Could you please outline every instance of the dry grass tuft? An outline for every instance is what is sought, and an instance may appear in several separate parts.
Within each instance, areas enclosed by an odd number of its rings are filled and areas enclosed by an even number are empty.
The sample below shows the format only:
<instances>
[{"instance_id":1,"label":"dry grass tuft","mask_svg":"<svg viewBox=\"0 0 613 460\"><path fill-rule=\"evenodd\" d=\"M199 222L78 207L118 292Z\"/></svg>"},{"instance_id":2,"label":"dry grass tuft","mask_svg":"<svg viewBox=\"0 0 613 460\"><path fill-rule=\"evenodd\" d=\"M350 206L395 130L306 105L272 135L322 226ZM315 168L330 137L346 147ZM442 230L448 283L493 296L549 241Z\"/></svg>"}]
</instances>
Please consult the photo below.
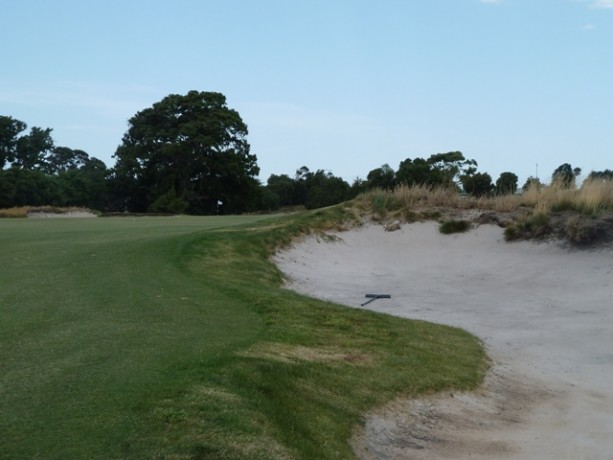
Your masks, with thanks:
<instances>
[{"instance_id":1,"label":"dry grass tuft","mask_svg":"<svg viewBox=\"0 0 613 460\"><path fill-rule=\"evenodd\" d=\"M474 209L510 213L524 207L533 209L534 213L547 215L553 212L567 210L575 210L588 215L594 216L606 210L613 209L613 180L595 180L584 182L580 189L564 187L557 183L546 186L532 186L521 194L483 197L476 198L462 195L454 188L430 187L421 185L407 186L400 186L392 191L387 191L378 189L367 192L357 199L359 208L372 210L382 219L409 210L420 209L446 208L460 210Z\"/></svg>"},{"instance_id":2,"label":"dry grass tuft","mask_svg":"<svg viewBox=\"0 0 613 460\"><path fill-rule=\"evenodd\" d=\"M88 208L74 207L41 206L23 206L21 207L16 207L0 209L0 218L26 218L30 214L38 213L53 214L66 214L74 212L91 212Z\"/></svg>"},{"instance_id":3,"label":"dry grass tuft","mask_svg":"<svg viewBox=\"0 0 613 460\"><path fill-rule=\"evenodd\" d=\"M449 206L459 208L465 207L465 202L459 193L455 189L440 187L431 187L420 185L407 186L405 185L396 188L392 193L396 201L406 208L421 207L436 207Z\"/></svg>"},{"instance_id":4,"label":"dry grass tuft","mask_svg":"<svg viewBox=\"0 0 613 460\"><path fill-rule=\"evenodd\" d=\"M605 181L601 180L590 180L584 182L580 190L575 203L576 207L584 213L591 215L596 215L606 210L613 209L613 181L609 180Z\"/></svg>"},{"instance_id":5,"label":"dry grass tuft","mask_svg":"<svg viewBox=\"0 0 613 460\"><path fill-rule=\"evenodd\" d=\"M442 223L441 232L451 232L465 230L456 226L455 220L467 218L478 223L494 223L505 228L505 238L509 240L552 237L564 239L573 244L584 246L602 244L613 240L613 180L586 180L580 188L566 187L558 182L548 186L534 185L521 194L479 197L465 196L453 188L418 186L401 186L392 191L372 190L356 198L353 203L355 208L362 216L370 215L373 220L385 223L397 219L409 222L424 220L436 220Z\"/></svg>"},{"instance_id":6,"label":"dry grass tuft","mask_svg":"<svg viewBox=\"0 0 613 460\"><path fill-rule=\"evenodd\" d=\"M28 216L29 208L27 207L14 207L12 208L0 209L0 218L25 218Z\"/></svg>"},{"instance_id":7,"label":"dry grass tuft","mask_svg":"<svg viewBox=\"0 0 613 460\"><path fill-rule=\"evenodd\" d=\"M255 345L247 351L239 353L244 357L273 360L287 363L304 361L308 362L333 363L347 363L357 365L364 365L371 362L371 358L361 352L353 350L344 350L334 347L317 347L295 346L279 343L272 343L266 342Z\"/></svg>"}]
</instances>

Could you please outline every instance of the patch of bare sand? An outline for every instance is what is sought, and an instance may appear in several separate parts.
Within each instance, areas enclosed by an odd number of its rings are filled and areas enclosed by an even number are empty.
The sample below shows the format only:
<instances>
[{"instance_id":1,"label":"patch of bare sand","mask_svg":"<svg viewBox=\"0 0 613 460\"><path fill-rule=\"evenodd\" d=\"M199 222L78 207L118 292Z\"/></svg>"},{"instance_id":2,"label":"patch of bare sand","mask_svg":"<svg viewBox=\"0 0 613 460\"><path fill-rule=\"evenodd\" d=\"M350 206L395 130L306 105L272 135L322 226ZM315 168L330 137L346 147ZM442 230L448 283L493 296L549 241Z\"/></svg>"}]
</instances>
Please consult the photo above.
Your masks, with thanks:
<instances>
[{"instance_id":1,"label":"patch of bare sand","mask_svg":"<svg viewBox=\"0 0 613 460\"><path fill-rule=\"evenodd\" d=\"M392 299L379 299L363 307L400 316L443 323L464 328L481 338L495 364L482 387L474 393L440 394L416 400L397 400L366 415L364 426L358 428L351 442L358 457L365 460L454 458L459 459L568 459L613 460L613 305L613 250L571 251L555 245L526 242L504 243L501 228L485 224L464 234L440 235L434 223L417 223L403 226L400 231L386 232L380 227L372 226L336 235L341 239L331 242L312 237L277 255L276 262L291 281L290 288L303 293L359 308L367 292L391 294Z\"/></svg>"}]
</instances>

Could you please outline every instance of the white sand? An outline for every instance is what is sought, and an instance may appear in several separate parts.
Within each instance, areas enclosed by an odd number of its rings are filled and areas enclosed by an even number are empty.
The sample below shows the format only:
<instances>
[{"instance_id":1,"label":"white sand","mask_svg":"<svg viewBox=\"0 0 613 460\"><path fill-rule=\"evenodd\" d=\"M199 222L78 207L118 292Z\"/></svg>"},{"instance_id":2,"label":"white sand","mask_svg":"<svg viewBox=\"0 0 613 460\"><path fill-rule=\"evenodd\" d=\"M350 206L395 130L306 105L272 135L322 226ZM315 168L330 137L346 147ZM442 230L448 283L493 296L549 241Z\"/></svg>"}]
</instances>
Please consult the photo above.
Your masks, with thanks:
<instances>
[{"instance_id":1,"label":"white sand","mask_svg":"<svg viewBox=\"0 0 613 460\"><path fill-rule=\"evenodd\" d=\"M377 300L364 307L398 316L432 321L461 327L482 338L494 365L484 387L475 393L454 396L442 395L418 401L397 401L368 415L365 426L352 441L356 453L363 459L475 458L482 459L595 459L613 460L613 250L573 251L555 245L524 242L504 243L502 229L486 224L465 234L441 235L435 223L415 223L394 232L385 232L379 225L337 234L341 241L331 243L311 237L275 257L279 267L292 280L289 287L302 293L359 308L366 293L390 294L393 298Z\"/></svg>"}]
</instances>

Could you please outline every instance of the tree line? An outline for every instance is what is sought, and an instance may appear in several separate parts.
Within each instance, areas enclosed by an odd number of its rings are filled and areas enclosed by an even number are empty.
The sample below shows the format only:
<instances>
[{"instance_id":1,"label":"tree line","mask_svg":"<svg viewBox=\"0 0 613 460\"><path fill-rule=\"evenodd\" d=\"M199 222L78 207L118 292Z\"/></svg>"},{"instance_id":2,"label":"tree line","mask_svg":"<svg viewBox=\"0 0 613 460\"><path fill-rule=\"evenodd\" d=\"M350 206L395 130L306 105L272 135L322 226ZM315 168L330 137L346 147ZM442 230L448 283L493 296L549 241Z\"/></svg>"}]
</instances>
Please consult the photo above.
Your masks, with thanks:
<instances>
[{"instance_id":1,"label":"tree line","mask_svg":"<svg viewBox=\"0 0 613 460\"><path fill-rule=\"evenodd\" d=\"M256 155L251 153L247 139L248 129L238 112L228 107L222 93L190 91L185 95L172 94L136 114L129 120L128 129L114 155L115 165L110 169L100 160L81 150L55 145L50 128L32 127L28 132L26 123L8 116L0 116L0 208L31 205L78 206L110 212L211 214L268 211L290 206L304 206L311 209L332 205L352 198L372 188L392 189L400 185L419 185L453 187L470 195L511 194L518 190L518 178L513 172L505 172L494 182L488 173L477 172L477 161L467 158L459 151L434 154L427 158L404 159L395 170L386 164L369 172L364 180L358 178L351 184L325 170L312 171L306 166L299 167L294 175L271 175L263 185L257 178L259 173ZM565 163L555 170L552 179L571 187L582 170ZM613 179L613 171L591 172L590 177L600 179ZM523 188L539 182L537 178L529 178Z\"/></svg>"}]
</instances>

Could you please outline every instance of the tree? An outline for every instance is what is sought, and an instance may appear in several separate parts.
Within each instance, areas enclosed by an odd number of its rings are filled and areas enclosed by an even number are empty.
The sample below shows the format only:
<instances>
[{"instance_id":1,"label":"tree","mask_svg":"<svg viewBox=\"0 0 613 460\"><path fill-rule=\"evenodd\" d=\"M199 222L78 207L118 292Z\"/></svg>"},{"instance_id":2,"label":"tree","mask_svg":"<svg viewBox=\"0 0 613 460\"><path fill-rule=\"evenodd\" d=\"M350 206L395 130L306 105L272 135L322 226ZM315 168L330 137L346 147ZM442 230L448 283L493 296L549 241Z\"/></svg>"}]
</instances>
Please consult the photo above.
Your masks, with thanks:
<instances>
[{"instance_id":1,"label":"tree","mask_svg":"<svg viewBox=\"0 0 613 460\"><path fill-rule=\"evenodd\" d=\"M429 162L422 158L416 158L413 160L407 158L399 164L399 168L396 174L396 179L398 184L402 184L410 186L415 185L426 185L433 182L432 171L432 166Z\"/></svg>"},{"instance_id":2,"label":"tree","mask_svg":"<svg viewBox=\"0 0 613 460\"><path fill-rule=\"evenodd\" d=\"M365 192L367 189L367 181L364 180L358 177L356 177L352 183L351 185L350 194L350 199L354 198L360 194Z\"/></svg>"},{"instance_id":3,"label":"tree","mask_svg":"<svg viewBox=\"0 0 613 460\"><path fill-rule=\"evenodd\" d=\"M518 176L511 172L502 172L496 182L495 190L497 194L502 195L513 194L516 192L518 185Z\"/></svg>"},{"instance_id":4,"label":"tree","mask_svg":"<svg viewBox=\"0 0 613 460\"><path fill-rule=\"evenodd\" d=\"M63 206L84 206L93 209L104 209L108 207L107 167L99 158L89 158L79 167L70 167L59 172L56 176L51 176L57 179L61 192L59 204ZM87 156L86 152L78 151L85 155Z\"/></svg>"},{"instance_id":5,"label":"tree","mask_svg":"<svg viewBox=\"0 0 613 460\"><path fill-rule=\"evenodd\" d=\"M522 190L525 192L529 190L534 188L538 190L542 187L542 184L539 178L536 178L531 176L529 177L528 177L526 181L522 187Z\"/></svg>"},{"instance_id":6,"label":"tree","mask_svg":"<svg viewBox=\"0 0 613 460\"><path fill-rule=\"evenodd\" d=\"M341 203L349 198L351 188L349 184L339 177L335 177L331 172L326 172L321 169L316 172L311 174L306 180L306 185L307 191L305 205L306 209L314 209Z\"/></svg>"},{"instance_id":7,"label":"tree","mask_svg":"<svg viewBox=\"0 0 613 460\"><path fill-rule=\"evenodd\" d=\"M65 147L56 147L51 134L52 130L33 127L29 133L20 135L28 127L25 123L10 117L0 116L0 207L32 205L81 206L100 209L107 203L107 175L106 164L95 158L90 158L86 152Z\"/></svg>"},{"instance_id":8,"label":"tree","mask_svg":"<svg viewBox=\"0 0 613 460\"><path fill-rule=\"evenodd\" d=\"M401 162L396 177L397 184L405 184L410 186L415 184L420 185L451 187L457 187L458 181L461 182L461 177L475 174L477 165L475 160L466 159L462 153L458 151L443 153L439 153L432 155L426 160L422 158L416 158L412 160L408 158Z\"/></svg>"},{"instance_id":9,"label":"tree","mask_svg":"<svg viewBox=\"0 0 613 460\"><path fill-rule=\"evenodd\" d=\"M587 179L590 180L599 180L604 181L609 180L613 180L613 170L606 169L602 171L593 171L588 175Z\"/></svg>"},{"instance_id":10,"label":"tree","mask_svg":"<svg viewBox=\"0 0 613 460\"><path fill-rule=\"evenodd\" d=\"M51 135L52 129L48 128L44 129L37 127L32 127L29 133L24 135L19 135L27 129L27 124L21 121L5 116L0 116L0 169L4 169L7 163L16 168L30 170L38 170L45 171L47 164L47 157L54 148L54 144Z\"/></svg>"},{"instance_id":11,"label":"tree","mask_svg":"<svg viewBox=\"0 0 613 460\"><path fill-rule=\"evenodd\" d=\"M280 204L280 200L277 194L272 191L265 186L262 191L261 210L270 211L275 211L279 209L281 205Z\"/></svg>"},{"instance_id":12,"label":"tree","mask_svg":"<svg viewBox=\"0 0 613 460\"><path fill-rule=\"evenodd\" d=\"M266 189L277 197L278 206L289 206L301 204L304 204L304 201L301 202L299 189L299 185L296 179L292 179L287 175L273 175L268 178ZM273 197L267 192L267 199L270 203L274 203Z\"/></svg>"},{"instance_id":13,"label":"tree","mask_svg":"<svg viewBox=\"0 0 613 460\"><path fill-rule=\"evenodd\" d=\"M436 184L448 187L457 186L457 181L462 175L467 176L476 173L477 161L470 159L466 159L461 151L451 151L453 152L441 153L430 156L427 161L431 166L432 170L430 177L430 183L434 185Z\"/></svg>"},{"instance_id":14,"label":"tree","mask_svg":"<svg viewBox=\"0 0 613 460\"><path fill-rule=\"evenodd\" d=\"M47 171L47 155L54 149L54 143L51 136L52 128L43 129L38 127L32 127L29 134L20 137L17 141L13 166L17 167L21 169Z\"/></svg>"},{"instance_id":15,"label":"tree","mask_svg":"<svg viewBox=\"0 0 613 460\"><path fill-rule=\"evenodd\" d=\"M552 183L561 185L562 187L569 188L574 187L576 178L581 174L581 168L574 168L568 163L564 163L554 170L552 177Z\"/></svg>"},{"instance_id":16,"label":"tree","mask_svg":"<svg viewBox=\"0 0 613 460\"><path fill-rule=\"evenodd\" d=\"M247 126L236 111L227 107L225 97L222 93L190 91L185 95L170 95L150 107L139 112L129 120L129 128L114 156L117 160L112 173L113 184L129 210L144 211L161 198L165 204L174 203L180 207L186 204L189 213L216 213L220 200L227 212L240 212L250 207L260 186L255 178L259 171L256 156L250 153L250 147L246 139L248 133Z\"/></svg>"},{"instance_id":17,"label":"tree","mask_svg":"<svg viewBox=\"0 0 613 460\"><path fill-rule=\"evenodd\" d=\"M0 170L4 169L5 165L13 162L15 158L18 138L19 134L24 131L27 127L26 123L7 116L0 116Z\"/></svg>"},{"instance_id":18,"label":"tree","mask_svg":"<svg viewBox=\"0 0 613 460\"><path fill-rule=\"evenodd\" d=\"M308 184L309 180L313 175L314 173L311 172L308 167L304 166L296 170L294 179L295 185L295 204L304 205L307 199Z\"/></svg>"},{"instance_id":19,"label":"tree","mask_svg":"<svg viewBox=\"0 0 613 460\"><path fill-rule=\"evenodd\" d=\"M396 182L395 177L395 172L387 163L378 168L370 171L367 176L367 180L368 188L379 188L387 190L390 190L394 188Z\"/></svg>"},{"instance_id":20,"label":"tree","mask_svg":"<svg viewBox=\"0 0 613 460\"><path fill-rule=\"evenodd\" d=\"M464 189L468 194L478 197L483 196L488 194L492 191L493 187L491 176L487 173L475 173L471 174L462 175L460 179Z\"/></svg>"},{"instance_id":21,"label":"tree","mask_svg":"<svg viewBox=\"0 0 613 460\"><path fill-rule=\"evenodd\" d=\"M53 174L58 174L73 169L77 169L85 165L90 159L88 154L81 150L76 150L66 147L54 147L46 159L46 168L48 173Z\"/></svg>"},{"instance_id":22,"label":"tree","mask_svg":"<svg viewBox=\"0 0 613 460\"><path fill-rule=\"evenodd\" d=\"M57 178L50 176L41 171L13 167L6 170L0 171L0 208L27 205L37 206L46 205L59 205L61 193L57 182Z\"/></svg>"}]
</instances>

